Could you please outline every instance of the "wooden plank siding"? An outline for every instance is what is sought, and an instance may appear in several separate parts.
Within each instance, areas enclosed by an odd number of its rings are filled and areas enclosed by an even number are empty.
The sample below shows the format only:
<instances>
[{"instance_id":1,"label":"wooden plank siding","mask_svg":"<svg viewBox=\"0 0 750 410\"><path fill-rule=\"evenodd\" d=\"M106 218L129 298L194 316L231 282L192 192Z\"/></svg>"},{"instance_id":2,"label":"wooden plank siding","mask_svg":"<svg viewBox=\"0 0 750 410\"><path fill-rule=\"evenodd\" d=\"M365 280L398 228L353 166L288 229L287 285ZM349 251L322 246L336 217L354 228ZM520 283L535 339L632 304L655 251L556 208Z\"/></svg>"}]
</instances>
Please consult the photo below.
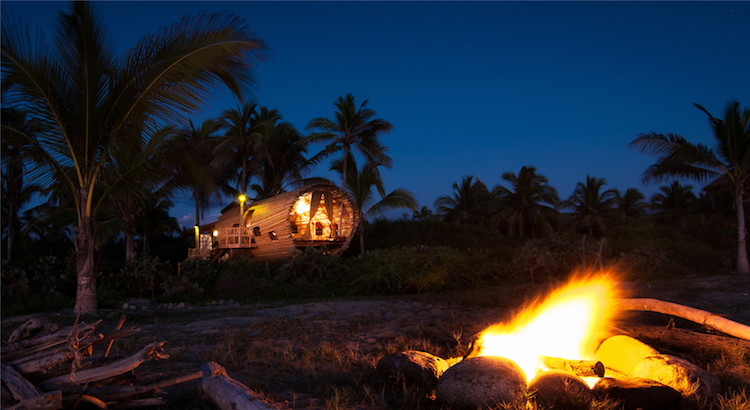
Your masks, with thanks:
<instances>
[{"instance_id":1,"label":"wooden plank siding","mask_svg":"<svg viewBox=\"0 0 750 410\"><path fill-rule=\"evenodd\" d=\"M325 247L333 254L340 254L347 249L355 232L359 225L359 213L350 196L339 188L329 184L313 184L295 190L262 200L252 202L244 206L244 214L241 221L239 204L235 202L226 207L217 221L201 228L216 230L215 245L218 249L231 249L230 255L247 255L258 260L271 260L292 257L297 249L308 247ZM319 200L317 211L314 215L299 214L294 207L301 198L309 204L310 198ZM316 222L321 228L316 231Z\"/></svg>"}]
</instances>

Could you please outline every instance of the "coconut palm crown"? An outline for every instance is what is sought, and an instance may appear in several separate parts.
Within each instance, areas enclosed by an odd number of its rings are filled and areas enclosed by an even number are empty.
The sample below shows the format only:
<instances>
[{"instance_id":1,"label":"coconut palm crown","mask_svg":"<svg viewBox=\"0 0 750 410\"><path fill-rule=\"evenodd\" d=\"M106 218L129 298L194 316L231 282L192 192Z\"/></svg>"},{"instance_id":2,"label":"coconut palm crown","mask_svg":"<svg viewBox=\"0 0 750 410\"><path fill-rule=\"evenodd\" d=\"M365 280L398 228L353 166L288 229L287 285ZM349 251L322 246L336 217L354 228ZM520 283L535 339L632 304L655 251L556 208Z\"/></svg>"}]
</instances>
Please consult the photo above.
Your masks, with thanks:
<instances>
[{"instance_id":1,"label":"coconut palm crown","mask_svg":"<svg viewBox=\"0 0 750 410\"><path fill-rule=\"evenodd\" d=\"M744 210L745 189L750 175L750 108L741 108L737 100L726 103L722 119L715 117L701 105L693 104L707 115L714 139L714 147L687 141L684 137L674 134L662 134L654 132L640 134L628 145L633 148L656 158L656 162L647 168L642 175L645 183L661 181L665 178L688 178L703 181L713 180L712 184L729 185L734 195L737 224L737 273L750 276L750 265L748 261L746 242L746 228Z\"/></svg>"},{"instance_id":2,"label":"coconut palm crown","mask_svg":"<svg viewBox=\"0 0 750 410\"><path fill-rule=\"evenodd\" d=\"M343 97L339 97L334 104L336 108L335 118L318 117L310 121L306 128L310 130L315 129L320 130L311 134L307 137L308 142L328 142L325 148L311 159L312 162L317 162L339 151L343 151L342 159L343 163L342 169L348 169L349 154L354 148L363 155L368 162L376 163L390 169L393 160L387 154L387 148L378 140L379 135L389 132L392 128L391 124L383 119L373 118L376 114L374 110L367 107L368 100L364 100L359 106L356 105L354 96L350 93ZM347 181L348 172L343 172L342 177L342 190L348 187Z\"/></svg>"},{"instance_id":3,"label":"coconut palm crown","mask_svg":"<svg viewBox=\"0 0 750 410\"><path fill-rule=\"evenodd\" d=\"M494 216L505 225L509 234L519 236L538 237L552 232L559 216L558 212L554 207L559 200L556 190L549 183L548 179L543 175L538 174L535 167L523 166L517 175L510 171L504 173L501 178L509 183L508 187L500 185L495 187L491 193L498 199L499 212Z\"/></svg>"},{"instance_id":4,"label":"coconut palm crown","mask_svg":"<svg viewBox=\"0 0 750 410\"><path fill-rule=\"evenodd\" d=\"M606 184L606 180L602 178L598 178L587 175L586 182L578 182L572 195L565 201L560 204L562 208L567 208L572 210L572 219L580 228L591 236L604 233L606 221L614 215L617 193L615 189L604 189Z\"/></svg>"}]
</instances>

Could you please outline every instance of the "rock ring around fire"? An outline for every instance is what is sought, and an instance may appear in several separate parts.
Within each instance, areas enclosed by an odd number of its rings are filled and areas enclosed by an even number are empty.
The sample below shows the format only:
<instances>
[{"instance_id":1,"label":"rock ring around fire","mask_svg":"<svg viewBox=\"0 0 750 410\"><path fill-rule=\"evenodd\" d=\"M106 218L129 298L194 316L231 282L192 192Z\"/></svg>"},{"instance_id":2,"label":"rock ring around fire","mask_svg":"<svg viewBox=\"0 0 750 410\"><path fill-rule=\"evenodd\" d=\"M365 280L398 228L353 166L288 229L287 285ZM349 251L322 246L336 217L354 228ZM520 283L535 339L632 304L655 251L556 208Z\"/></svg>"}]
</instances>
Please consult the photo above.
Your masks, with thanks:
<instances>
[{"instance_id":1,"label":"rock ring around fire","mask_svg":"<svg viewBox=\"0 0 750 410\"><path fill-rule=\"evenodd\" d=\"M594 398L593 392L583 380L574 374L560 370L551 370L543 373L533 379L530 383L528 389L537 404L543 408L558 409L588 409L591 402Z\"/></svg>"},{"instance_id":2,"label":"rock ring around fire","mask_svg":"<svg viewBox=\"0 0 750 410\"><path fill-rule=\"evenodd\" d=\"M436 392L437 398L449 404L455 408L467 408L494 407L502 403L513 404L520 404L526 402L526 378L520 367L514 362L505 358L494 356L481 356L467 359L451 367L442 375L438 381Z\"/></svg>"}]
</instances>

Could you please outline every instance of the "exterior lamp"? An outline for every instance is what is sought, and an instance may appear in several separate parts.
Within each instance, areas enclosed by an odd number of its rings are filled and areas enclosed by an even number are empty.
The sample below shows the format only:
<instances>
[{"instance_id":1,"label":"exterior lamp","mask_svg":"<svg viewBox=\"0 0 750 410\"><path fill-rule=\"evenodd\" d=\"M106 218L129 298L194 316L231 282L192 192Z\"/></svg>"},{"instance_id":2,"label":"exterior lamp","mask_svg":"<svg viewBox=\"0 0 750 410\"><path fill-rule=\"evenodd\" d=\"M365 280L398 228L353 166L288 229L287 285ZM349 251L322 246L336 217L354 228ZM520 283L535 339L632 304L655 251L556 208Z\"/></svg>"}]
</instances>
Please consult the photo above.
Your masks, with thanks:
<instances>
[{"instance_id":1,"label":"exterior lamp","mask_svg":"<svg viewBox=\"0 0 750 410\"><path fill-rule=\"evenodd\" d=\"M213 237L218 237L219 233L219 231L215 229L212 233Z\"/></svg>"},{"instance_id":2,"label":"exterior lamp","mask_svg":"<svg viewBox=\"0 0 750 410\"><path fill-rule=\"evenodd\" d=\"M244 229L243 230L244 208L244 204L247 198L244 194L239 194L238 198L240 205L240 218L238 227L239 229L239 233L238 242L241 243Z\"/></svg>"},{"instance_id":3,"label":"exterior lamp","mask_svg":"<svg viewBox=\"0 0 750 410\"><path fill-rule=\"evenodd\" d=\"M244 194L242 194L238 196L238 198L240 205L240 226L242 226L242 221L244 213L244 204L247 198Z\"/></svg>"}]
</instances>

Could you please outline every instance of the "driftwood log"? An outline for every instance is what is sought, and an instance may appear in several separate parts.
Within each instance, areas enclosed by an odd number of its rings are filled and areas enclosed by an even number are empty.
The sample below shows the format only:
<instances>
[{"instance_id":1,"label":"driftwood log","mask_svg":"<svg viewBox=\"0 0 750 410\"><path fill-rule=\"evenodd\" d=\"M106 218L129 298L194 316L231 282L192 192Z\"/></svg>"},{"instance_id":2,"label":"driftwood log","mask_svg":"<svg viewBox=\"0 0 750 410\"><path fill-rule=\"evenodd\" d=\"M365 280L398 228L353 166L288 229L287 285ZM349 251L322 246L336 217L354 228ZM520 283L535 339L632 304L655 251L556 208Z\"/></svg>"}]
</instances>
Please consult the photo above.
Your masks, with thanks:
<instances>
[{"instance_id":1,"label":"driftwood log","mask_svg":"<svg viewBox=\"0 0 750 410\"><path fill-rule=\"evenodd\" d=\"M726 351L732 351L738 349L744 349L750 356L750 341L727 336L703 333L685 329L673 328L669 328L662 326L631 325L621 331L629 336L653 345L664 345L683 352L692 352L699 346L700 348L718 355Z\"/></svg>"},{"instance_id":2,"label":"driftwood log","mask_svg":"<svg viewBox=\"0 0 750 410\"><path fill-rule=\"evenodd\" d=\"M217 406L223 410L273 410L274 408L246 386L229 376L225 368L214 362L209 362L202 365L203 377L201 380L201 387L203 391Z\"/></svg>"},{"instance_id":3,"label":"driftwood log","mask_svg":"<svg viewBox=\"0 0 750 410\"><path fill-rule=\"evenodd\" d=\"M83 404L92 408L112 409L162 405L167 403L161 396L163 388L204 377L202 371L166 379L159 375L148 375L134 379L131 373L145 361L168 358L163 349L163 342L149 344L131 356L122 358L108 356L113 341L137 333L139 329L132 328L122 329L124 317L107 337L95 330L100 321L93 324L76 323L72 326L57 330L42 320L27 320L14 334L12 343L4 343L1 354L3 403L1 407L11 409L59 409L65 407L76 408Z\"/></svg>"},{"instance_id":4,"label":"driftwood log","mask_svg":"<svg viewBox=\"0 0 750 410\"><path fill-rule=\"evenodd\" d=\"M58 376L44 381L39 384L43 389L49 390L58 388L65 384L75 384L80 385L100 381L132 371L144 362L155 359L165 359L170 357L164 353L162 347L165 342L156 342L148 345L135 354L127 358L119 360L108 365L82 371L74 372L68 375Z\"/></svg>"},{"instance_id":5,"label":"driftwood log","mask_svg":"<svg viewBox=\"0 0 750 410\"><path fill-rule=\"evenodd\" d=\"M719 315L710 312L675 303L646 298L634 298L632 299L621 299L617 301L616 306L621 310L628 310L647 311L665 314L682 318L711 328L726 334L745 340L750 340L750 326L735 322Z\"/></svg>"}]
</instances>

